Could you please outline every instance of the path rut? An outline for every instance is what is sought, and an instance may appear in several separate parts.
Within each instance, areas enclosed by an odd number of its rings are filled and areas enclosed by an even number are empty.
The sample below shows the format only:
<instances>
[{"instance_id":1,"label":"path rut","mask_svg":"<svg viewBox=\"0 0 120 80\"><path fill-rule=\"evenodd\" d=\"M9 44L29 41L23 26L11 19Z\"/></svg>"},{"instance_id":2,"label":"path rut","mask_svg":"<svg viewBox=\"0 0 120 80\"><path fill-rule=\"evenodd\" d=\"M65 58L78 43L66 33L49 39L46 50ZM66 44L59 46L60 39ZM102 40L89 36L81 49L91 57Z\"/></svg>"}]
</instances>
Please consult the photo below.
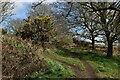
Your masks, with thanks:
<instances>
[{"instance_id":1,"label":"path rut","mask_svg":"<svg viewBox=\"0 0 120 80\"><path fill-rule=\"evenodd\" d=\"M76 75L75 77L80 78L84 78L84 76L81 69L77 66L75 65L69 64L69 63L58 60L58 61L67 66L70 66L74 71Z\"/></svg>"},{"instance_id":2,"label":"path rut","mask_svg":"<svg viewBox=\"0 0 120 80\"><path fill-rule=\"evenodd\" d=\"M85 68L85 71L82 72L83 77L86 78L98 78L94 70L90 64L83 58L79 55L78 55L75 53L70 53L73 57L78 58L79 58L79 59L82 63Z\"/></svg>"},{"instance_id":3,"label":"path rut","mask_svg":"<svg viewBox=\"0 0 120 80\"><path fill-rule=\"evenodd\" d=\"M97 75L96 75L94 70L90 64L84 59L79 56L81 55L75 55L77 54L70 53L70 56L71 54L73 58L79 58L79 59L82 63L85 68L85 70L82 70L77 66L73 64L69 64L69 61L68 63L61 60L57 59L56 60L67 66L70 66L74 71L76 76L74 77L81 78L98 78ZM52 55L51 58L54 58ZM49 57L50 57L50 56L49 55Z\"/></svg>"},{"instance_id":4,"label":"path rut","mask_svg":"<svg viewBox=\"0 0 120 80\"><path fill-rule=\"evenodd\" d=\"M85 60L84 59L80 59L80 60L83 64L85 68L85 72L86 74L85 78L97 78L97 76L94 71L90 64Z\"/></svg>"}]
</instances>

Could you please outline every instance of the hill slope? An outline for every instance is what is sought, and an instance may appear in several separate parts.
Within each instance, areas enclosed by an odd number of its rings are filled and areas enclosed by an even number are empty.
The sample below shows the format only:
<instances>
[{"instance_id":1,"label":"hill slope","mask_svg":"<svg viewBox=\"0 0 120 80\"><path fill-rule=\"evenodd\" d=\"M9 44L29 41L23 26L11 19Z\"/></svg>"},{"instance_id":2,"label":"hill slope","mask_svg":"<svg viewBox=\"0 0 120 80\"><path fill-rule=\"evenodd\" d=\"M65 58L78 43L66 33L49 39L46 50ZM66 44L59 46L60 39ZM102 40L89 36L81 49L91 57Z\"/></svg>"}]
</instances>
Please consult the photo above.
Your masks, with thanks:
<instances>
[{"instance_id":1,"label":"hill slope","mask_svg":"<svg viewBox=\"0 0 120 80\"><path fill-rule=\"evenodd\" d=\"M42 48L38 46L34 45L31 45L27 44L27 41L25 41L17 37L5 36L4 34L2 37L2 70L3 78L12 78L16 79L17 78L26 78L35 80L41 78L119 78L119 73L120 61L119 56L109 59L104 56L106 55L103 55L95 51L83 50L75 48L61 49L48 49L47 47L46 51L43 52Z\"/></svg>"}]
</instances>

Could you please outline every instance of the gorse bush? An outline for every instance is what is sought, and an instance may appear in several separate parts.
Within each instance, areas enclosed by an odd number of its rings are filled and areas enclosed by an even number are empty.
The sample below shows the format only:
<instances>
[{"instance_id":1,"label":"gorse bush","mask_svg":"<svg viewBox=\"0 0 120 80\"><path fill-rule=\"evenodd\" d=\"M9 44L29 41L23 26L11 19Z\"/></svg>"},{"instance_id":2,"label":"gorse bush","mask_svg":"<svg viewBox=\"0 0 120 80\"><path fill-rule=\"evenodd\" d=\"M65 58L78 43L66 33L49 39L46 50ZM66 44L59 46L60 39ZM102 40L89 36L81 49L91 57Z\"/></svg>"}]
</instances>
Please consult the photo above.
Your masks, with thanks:
<instances>
[{"instance_id":1,"label":"gorse bush","mask_svg":"<svg viewBox=\"0 0 120 80\"><path fill-rule=\"evenodd\" d=\"M51 44L57 47L69 47L73 45L73 42L72 37L66 34L57 32L57 28L53 22L52 21L52 17L48 16L37 16L33 18L35 19L31 20L29 17L27 21L26 19L23 26L19 28L15 28L14 31L16 35L16 36L20 36L23 40L26 39L32 40L32 44L38 44L42 46L43 47L48 47L46 46L47 44L49 48L49 44Z\"/></svg>"},{"instance_id":2,"label":"gorse bush","mask_svg":"<svg viewBox=\"0 0 120 80\"><path fill-rule=\"evenodd\" d=\"M18 30L19 29L14 30L16 31L16 35L20 36L22 39L28 39L33 40L33 42L38 44L40 42L42 44L45 42L49 42L50 40L50 39L54 33L55 31L54 24L52 22L51 17L47 16L36 16L33 20L29 19L25 21L27 22L25 22L23 27L22 28Z\"/></svg>"}]
</instances>

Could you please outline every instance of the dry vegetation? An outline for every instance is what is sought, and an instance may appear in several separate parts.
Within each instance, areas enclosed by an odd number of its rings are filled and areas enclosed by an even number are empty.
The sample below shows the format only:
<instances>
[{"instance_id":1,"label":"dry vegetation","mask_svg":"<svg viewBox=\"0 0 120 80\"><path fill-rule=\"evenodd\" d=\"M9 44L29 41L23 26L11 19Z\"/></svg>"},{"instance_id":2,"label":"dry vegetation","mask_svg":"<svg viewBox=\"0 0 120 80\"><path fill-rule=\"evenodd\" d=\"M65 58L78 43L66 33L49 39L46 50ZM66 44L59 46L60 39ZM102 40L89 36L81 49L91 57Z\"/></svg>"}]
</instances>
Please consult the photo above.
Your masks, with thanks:
<instances>
[{"instance_id":1,"label":"dry vegetation","mask_svg":"<svg viewBox=\"0 0 120 80\"><path fill-rule=\"evenodd\" d=\"M10 78L8 77L15 78L23 78L27 77L34 72L38 71L42 71L45 70L46 67L45 62L40 56L37 56L37 53L36 53L34 48L33 50L31 46L31 50L29 50L29 46L26 45L22 43L24 41L19 42L19 41L20 40L15 40L18 38L11 37L13 39L8 38L7 36L3 36L4 40L3 38L2 49L2 70L3 78ZM18 42L16 45L13 43L16 43L16 41L18 41ZM13 41L9 41L11 40L12 40ZM22 49L25 48L27 49ZM23 46L20 46L21 45Z\"/></svg>"}]
</instances>

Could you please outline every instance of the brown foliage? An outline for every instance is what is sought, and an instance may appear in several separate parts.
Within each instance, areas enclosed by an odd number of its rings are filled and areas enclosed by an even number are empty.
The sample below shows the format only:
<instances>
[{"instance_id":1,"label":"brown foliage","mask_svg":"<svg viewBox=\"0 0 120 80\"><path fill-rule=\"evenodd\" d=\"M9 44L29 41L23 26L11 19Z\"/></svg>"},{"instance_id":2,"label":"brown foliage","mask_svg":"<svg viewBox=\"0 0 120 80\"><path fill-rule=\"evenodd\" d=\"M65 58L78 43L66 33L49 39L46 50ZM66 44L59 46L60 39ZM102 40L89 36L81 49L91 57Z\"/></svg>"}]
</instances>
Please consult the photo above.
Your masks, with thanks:
<instances>
[{"instance_id":1,"label":"brown foliage","mask_svg":"<svg viewBox=\"0 0 120 80\"><path fill-rule=\"evenodd\" d=\"M7 34L7 30L2 28L2 34Z\"/></svg>"},{"instance_id":2,"label":"brown foliage","mask_svg":"<svg viewBox=\"0 0 120 80\"><path fill-rule=\"evenodd\" d=\"M24 50L22 54L20 51L21 50L16 50L16 49L9 45L3 45L2 48L2 71L3 77L5 76L6 78L10 76L10 77L15 78L23 78L27 77L34 72L38 71L42 71L46 69L45 60L41 59L32 52L25 52Z\"/></svg>"}]
</instances>

